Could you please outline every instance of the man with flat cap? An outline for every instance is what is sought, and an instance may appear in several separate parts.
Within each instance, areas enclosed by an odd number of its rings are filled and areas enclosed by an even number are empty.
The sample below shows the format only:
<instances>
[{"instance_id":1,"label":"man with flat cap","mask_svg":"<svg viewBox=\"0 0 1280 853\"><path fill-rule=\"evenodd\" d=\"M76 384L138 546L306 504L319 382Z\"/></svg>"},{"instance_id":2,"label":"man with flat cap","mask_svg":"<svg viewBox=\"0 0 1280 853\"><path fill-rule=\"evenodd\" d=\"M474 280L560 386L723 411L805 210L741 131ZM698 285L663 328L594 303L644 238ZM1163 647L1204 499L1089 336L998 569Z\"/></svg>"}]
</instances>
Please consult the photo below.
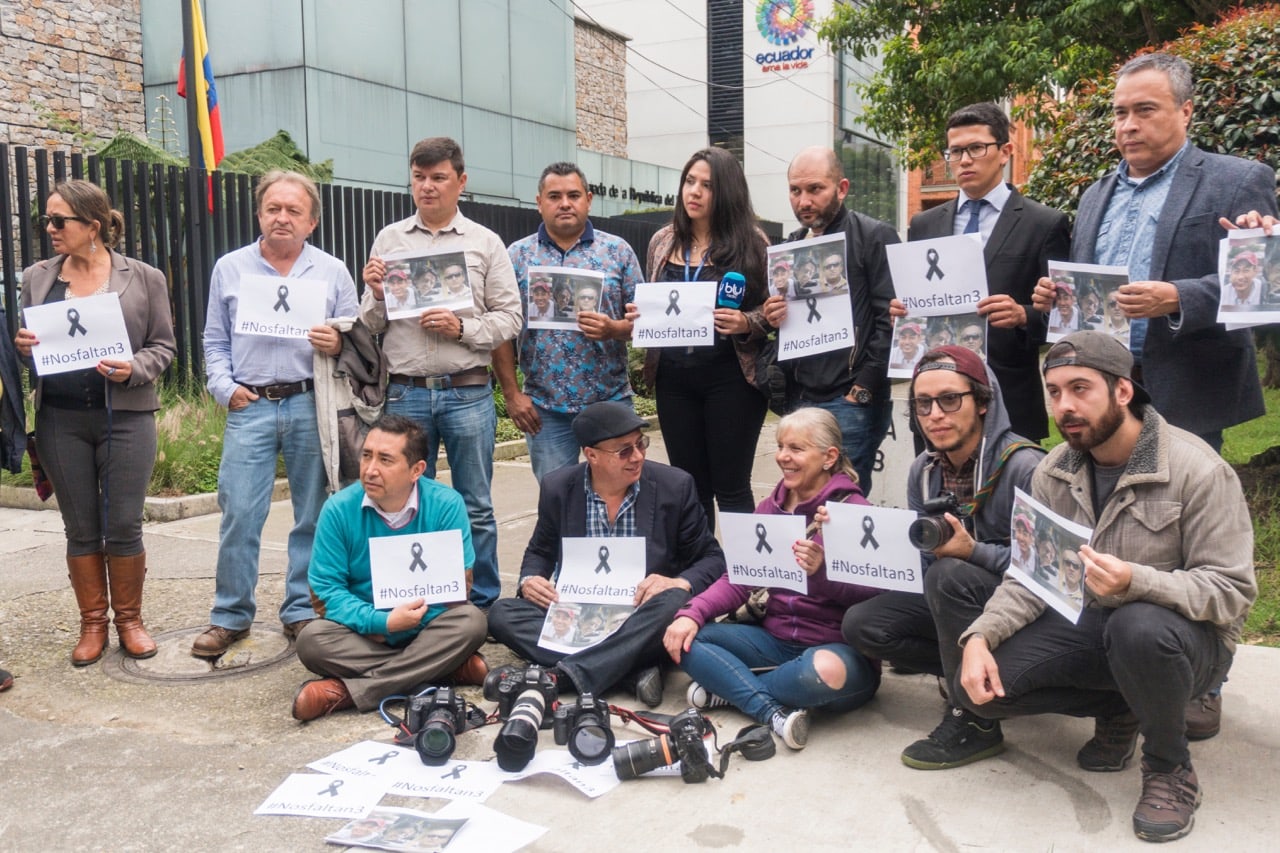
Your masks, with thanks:
<instances>
[{"instance_id":1,"label":"man with flat cap","mask_svg":"<svg viewBox=\"0 0 1280 853\"><path fill-rule=\"evenodd\" d=\"M517 597L498 600L489 612L490 634L529 661L552 668L562 691L600 695L620 683L634 683L637 699L652 708L662 702L662 679L659 664L666 656L661 640L676 611L692 596L706 589L726 568L723 552L709 530L692 477L682 470L646 460L648 423L623 402L602 400L585 407L574 419L571 426L587 461L550 472L541 481L537 522L523 559ZM635 610L616 632L595 646L567 655L537 646L547 611L559 599L554 582L560 568L562 537L639 536L645 539L646 575L636 589Z\"/></svg>"}]
</instances>

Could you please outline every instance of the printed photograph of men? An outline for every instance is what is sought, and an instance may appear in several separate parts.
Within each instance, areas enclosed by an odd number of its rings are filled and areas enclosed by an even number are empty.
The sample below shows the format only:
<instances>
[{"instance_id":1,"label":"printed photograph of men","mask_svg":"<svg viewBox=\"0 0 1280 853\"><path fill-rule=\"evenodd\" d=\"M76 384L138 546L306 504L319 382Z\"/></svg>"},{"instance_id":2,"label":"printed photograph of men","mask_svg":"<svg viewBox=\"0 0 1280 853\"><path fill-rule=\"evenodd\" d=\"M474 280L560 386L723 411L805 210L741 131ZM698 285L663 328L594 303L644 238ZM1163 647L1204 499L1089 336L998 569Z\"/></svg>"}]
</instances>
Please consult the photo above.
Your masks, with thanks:
<instances>
[{"instance_id":1,"label":"printed photograph of men","mask_svg":"<svg viewBox=\"0 0 1280 853\"><path fill-rule=\"evenodd\" d=\"M530 303L528 307L528 328L533 329L544 329L566 331L578 331L578 313L598 313L600 306L601 278L579 271L569 272L567 268L531 267L529 271L530 281Z\"/></svg>"},{"instance_id":2,"label":"printed photograph of men","mask_svg":"<svg viewBox=\"0 0 1280 853\"><path fill-rule=\"evenodd\" d=\"M1240 247L1232 247L1228 255L1228 275L1221 285L1220 307L1222 311L1241 311L1257 309L1262 303L1262 295L1266 285L1261 275L1262 267L1260 254L1247 244Z\"/></svg>"},{"instance_id":3,"label":"printed photograph of men","mask_svg":"<svg viewBox=\"0 0 1280 853\"><path fill-rule=\"evenodd\" d=\"M468 308L473 304L465 262L465 254L460 251L425 255L398 253L384 257L386 268L384 295L388 319L416 318L427 308L441 307L453 310Z\"/></svg>"},{"instance_id":4,"label":"printed photograph of men","mask_svg":"<svg viewBox=\"0 0 1280 853\"><path fill-rule=\"evenodd\" d=\"M581 603L560 601L549 608L538 644L542 648L570 653L598 644L619 628L635 608L631 605Z\"/></svg>"},{"instance_id":5,"label":"printed photograph of men","mask_svg":"<svg viewBox=\"0 0 1280 853\"><path fill-rule=\"evenodd\" d=\"M1051 607L1073 622L1077 620L1083 607L1085 567L1080 548L1088 543L1091 532L1056 515L1022 491L1017 490L1011 517L1011 525L1014 536L1009 572ZM1028 555L1028 547L1034 538L1034 559ZM1028 559L1035 564L1028 569Z\"/></svg>"},{"instance_id":6,"label":"printed photograph of men","mask_svg":"<svg viewBox=\"0 0 1280 853\"><path fill-rule=\"evenodd\" d=\"M889 358L889 377L894 378L911 378L917 363L925 351L924 342L924 326L920 321L909 317L902 317L894 319L894 336Z\"/></svg>"}]
</instances>

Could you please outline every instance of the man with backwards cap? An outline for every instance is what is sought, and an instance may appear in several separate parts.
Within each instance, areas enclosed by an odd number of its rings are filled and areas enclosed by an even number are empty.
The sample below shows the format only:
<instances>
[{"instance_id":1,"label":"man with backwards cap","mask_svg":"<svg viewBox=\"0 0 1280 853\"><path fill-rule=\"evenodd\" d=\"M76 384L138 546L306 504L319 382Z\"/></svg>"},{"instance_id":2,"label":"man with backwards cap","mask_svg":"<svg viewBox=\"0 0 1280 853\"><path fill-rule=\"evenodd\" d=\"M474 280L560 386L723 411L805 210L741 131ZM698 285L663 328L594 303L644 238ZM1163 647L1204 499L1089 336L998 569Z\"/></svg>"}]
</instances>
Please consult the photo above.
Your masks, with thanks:
<instances>
[{"instance_id":1,"label":"man with backwards cap","mask_svg":"<svg viewBox=\"0 0 1280 853\"><path fill-rule=\"evenodd\" d=\"M723 552L709 530L690 474L645 458L650 439L643 432L650 425L622 401L602 401L587 405L571 424L586 461L549 472L541 480L537 522L524 555L517 597L498 600L489 612L489 633L528 661L553 668L561 691L602 694L620 682L634 683L637 699L652 708L662 702L662 677L658 665L666 656L661 640L676 611L726 570ZM636 609L616 632L597 644L570 655L537 646L547 611L559 598L554 581L560 567L562 537L641 536L645 541L646 574L635 592Z\"/></svg>"},{"instance_id":2,"label":"man with backwards cap","mask_svg":"<svg viewBox=\"0 0 1280 853\"><path fill-rule=\"evenodd\" d=\"M1248 509L1236 473L1201 439L1168 423L1150 404L1148 393L1129 378L1134 359L1122 343L1097 331L1070 334L1048 350L1043 371L1054 418L1065 439L1037 468L1032 483L1034 497L1055 512L1093 530L1089 544L1078 549L1085 567L1084 610L1076 625L1047 610L1044 602L1010 577L988 599L983 584L973 585L971 575L948 572L930 592L953 699L984 720L1048 712L1096 718L1094 737L1077 754L1078 765L1089 771L1123 770L1142 732L1142 795L1133 814L1134 832L1145 841L1169 841L1189 834L1202 796L1185 737L1187 703L1220 681L1230 662L1257 589L1253 564L1253 535Z\"/></svg>"},{"instance_id":3,"label":"man with backwards cap","mask_svg":"<svg viewBox=\"0 0 1280 853\"><path fill-rule=\"evenodd\" d=\"M907 486L908 508L920 512L926 502L952 493L970 520L964 523L951 512L943 516L951 536L931 551L920 552L926 594L890 591L853 606L846 614L841 629L846 641L868 657L891 660L898 668L949 676L948 656L940 651L936 608L928 595L936 578L962 572L971 582L977 596L994 592L1011 560L1010 527L1015 488L1029 490L1032 474L1044 451L1013 432L994 372L971 350L957 344L930 350L918 361L907 405L928 448L912 463ZM908 746L901 756L904 763L916 769L938 769L967 763L1003 749L999 726L956 707L948 707L941 723L930 736Z\"/></svg>"}]
</instances>

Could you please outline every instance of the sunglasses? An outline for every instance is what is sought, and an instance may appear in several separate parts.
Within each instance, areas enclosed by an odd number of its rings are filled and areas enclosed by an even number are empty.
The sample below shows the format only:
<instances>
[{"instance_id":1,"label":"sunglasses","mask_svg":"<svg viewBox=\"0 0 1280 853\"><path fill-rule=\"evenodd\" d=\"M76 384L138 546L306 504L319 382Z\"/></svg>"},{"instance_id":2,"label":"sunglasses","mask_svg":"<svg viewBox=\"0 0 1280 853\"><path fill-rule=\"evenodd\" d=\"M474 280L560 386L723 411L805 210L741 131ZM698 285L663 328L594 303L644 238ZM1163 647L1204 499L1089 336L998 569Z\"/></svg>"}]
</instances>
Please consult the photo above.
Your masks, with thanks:
<instances>
[{"instance_id":1,"label":"sunglasses","mask_svg":"<svg viewBox=\"0 0 1280 853\"><path fill-rule=\"evenodd\" d=\"M962 340L969 341L980 341L983 337L979 334L967 334L962 336Z\"/></svg>"},{"instance_id":2,"label":"sunglasses","mask_svg":"<svg viewBox=\"0 0 1280 853\"><path fill-rule=\"evenodd\" d=\"M933 404L936 402L943 413L953 413L959 410L962 405L964 397L971 395L972 391L965 392L952 392L939 395L935 397L919 396L910 398L909 403L917 415L921 417L928 416L932 410Z\"/></svg>"},{"instance_id":3,"label":"sunglasses","mask_svg":"<svg viewBox=\"0 0 1280 853\"><path fill-rule=\"evenodd\" d=\"M1082 562L1067 560L1064 562L1064 566L1069 569L1078 570L1083 570L1084 566Z\"/></svg>"},{"instance_id":4,"label":"sunglasses","mask_svg":"<svg viewBox=\"0 0 1280 853\"><path fill-rule=\"evenodd\" d=\"M628 444L618 449L613 450L609 450L601 448L593 448L598 452L616 455L619 460L624 462L632 458L634 454L644 454L650 446L651 441L648 436L643 435L633 444Z\"/></svg>"},{"instance_id":5,"label":"sunglasses","mask_svg":"<svg viewBox=\"0 0 1280 853\"><path fill-rule=\"evenodd\" d=\"M56 215L43 215L39 217L39 223L42 228L47 228L51 223L55 230L63 230L69 220L85 224L89 224L89 220L76 216L68 216Z\"/></svg>"}]
</instances>

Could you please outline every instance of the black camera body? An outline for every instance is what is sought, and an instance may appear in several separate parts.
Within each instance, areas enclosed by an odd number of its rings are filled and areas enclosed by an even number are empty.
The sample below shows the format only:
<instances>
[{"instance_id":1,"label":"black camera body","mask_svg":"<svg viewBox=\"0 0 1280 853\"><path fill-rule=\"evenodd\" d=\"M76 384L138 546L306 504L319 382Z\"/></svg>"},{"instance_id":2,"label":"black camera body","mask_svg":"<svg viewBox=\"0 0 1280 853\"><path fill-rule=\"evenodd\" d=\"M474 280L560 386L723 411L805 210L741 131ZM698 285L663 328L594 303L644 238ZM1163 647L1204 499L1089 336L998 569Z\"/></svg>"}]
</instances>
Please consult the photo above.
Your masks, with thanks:
<instances>
[{"instance_id":1,"label":"black camera body","mask_svg":"<svg viewBox=\"0 0 1280 853\"><path fill-rule=\"evenodd\" d=\"M709 755L704 739L712 730L710 724L697 709L689 708L672 718L668 733L646 740L633 742L613 750L612 756L616 773L621 780L633 779L654 769L680 761L682 780L688 784L702 783L716 773L709 759Z\"/></svg>"},{"instance_id":2,"label":"black camera body","mask_svg":"<svg viewBox=\"0 0 1280 853\"><path fill-rule=\"evenodd\" d=\"M491 671L486 675L483 685L483 693L486 700L498 702L499 719L505 720L509 718L518 699L527 691L534 691L539 695L545 708L554 708L558 697L558 689L555 677L544 668L536 666L521 667L504 666ZM552 729L553 719L545 714L539 725L540 729Z\"/></svg>"},{"instance_id":3,"label":"black camera body","mask_svg":"<svg viewBox=\"0 0 1280 853\"><path fill-rule=\"evenodd\" d=\"M585 765L597 765L604 762L613 748L615 740L610 724L610 715L607 703L598 700L590 693L580 694L578 702L559 705L554 713L553 728L555 742L559 745L568 745L570 751L576 760Z\"/></svg>"},{"instance_id":4,"label":"black camera body","mask_svg":"<svg viewBox=\"0 0 1280 853\"><path fill-rule=\"evenodd\" d=\"M443 765L453 754L456 744L456 735L469 728L466 701L449 687L438 687L431 694L414 696L410 699L406 715L406 726L413 734L415 747L422 762L430 766Z\"/></svg>"},{"instance_id":5,"label":"black camera body","mask_svg":"<svg viewBox=\"0 0 1280 853\"><path fill-rule=\"evenodd\" d=\"M932 552L945 543L955 534L951 525L943 516L948 513L959 519L966 529L971 531L972 518L962 507L953 492L943 492L939 496L926 500L920 510L920 516L909 526L908 537L911 544L919 550Z\"/></svg>"},{"instance_id":6,"label":"black camera body","mask_svg":"<svg viewBox=\"0 0 1280 853\"><path fill-rule=\"evenodd\" d=\"M495 740L494 749L499 767L509 773L524 769L532 758L537 746L539 730L553 728L553 717L546 711L555 709L558 696L557 680L553 674L538 666L519 667L509 664L490 671L485 678L483 689L486 700L498 702L499 717L505 721Z\"/></svg>"}]
</instances>

